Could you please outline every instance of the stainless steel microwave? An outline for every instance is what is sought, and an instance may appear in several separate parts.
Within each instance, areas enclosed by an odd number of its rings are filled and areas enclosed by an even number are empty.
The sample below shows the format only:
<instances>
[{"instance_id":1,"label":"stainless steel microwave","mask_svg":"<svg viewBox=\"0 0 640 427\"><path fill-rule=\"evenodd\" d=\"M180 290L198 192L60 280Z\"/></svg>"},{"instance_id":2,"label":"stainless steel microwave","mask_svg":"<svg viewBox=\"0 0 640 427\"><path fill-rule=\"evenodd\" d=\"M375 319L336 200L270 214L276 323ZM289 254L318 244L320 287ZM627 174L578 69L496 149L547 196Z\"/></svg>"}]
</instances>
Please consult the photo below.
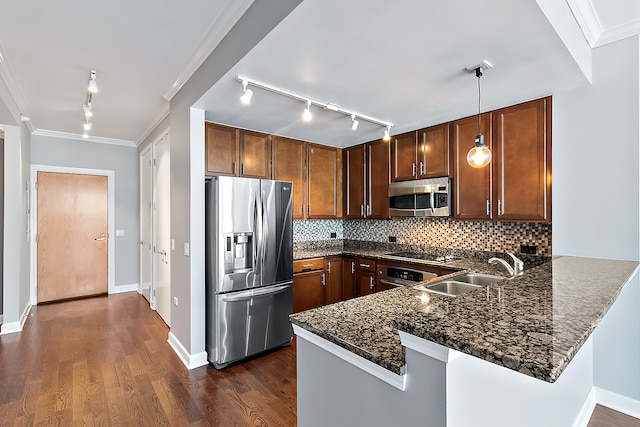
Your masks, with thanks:
<instances>
[{"instance_id":1,"label":"stainless steel microwave","mask_svg":"<svg viewBox=\"0 0 640 427\"><path fill-rule=\"evenodd\" d=\"M451 179L446 177L428 179L416 180L392 183L389 186L389 198L390 216L395 217L444 217L451 216Z\"/></svg>"}]
</instances>

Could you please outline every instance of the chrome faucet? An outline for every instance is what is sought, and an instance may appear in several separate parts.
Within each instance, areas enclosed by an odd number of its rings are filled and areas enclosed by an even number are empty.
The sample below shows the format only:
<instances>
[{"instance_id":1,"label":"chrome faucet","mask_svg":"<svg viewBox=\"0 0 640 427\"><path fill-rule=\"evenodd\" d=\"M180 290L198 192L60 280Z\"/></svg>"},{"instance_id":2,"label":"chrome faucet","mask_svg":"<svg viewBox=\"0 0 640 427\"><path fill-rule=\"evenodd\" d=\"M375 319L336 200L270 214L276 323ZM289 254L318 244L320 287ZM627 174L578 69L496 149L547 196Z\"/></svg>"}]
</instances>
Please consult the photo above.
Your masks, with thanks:
<instances>
[{"instance_id":1,"label":"chrome faucet","mask_svg":"<svg viewBox=\"0 0 640 427\"><path fill-rule=\"evenodd\" d=\"M506 252L512 258L514 262L514 266L512 267L504 260L500 258L495 258L497 257L490 258L488 262L491 264L499 263L503 265L507 270L512 277L518 276L523 274L524 268L524 262L518 258L512 253Z\"/></svg>"}]
</instances>

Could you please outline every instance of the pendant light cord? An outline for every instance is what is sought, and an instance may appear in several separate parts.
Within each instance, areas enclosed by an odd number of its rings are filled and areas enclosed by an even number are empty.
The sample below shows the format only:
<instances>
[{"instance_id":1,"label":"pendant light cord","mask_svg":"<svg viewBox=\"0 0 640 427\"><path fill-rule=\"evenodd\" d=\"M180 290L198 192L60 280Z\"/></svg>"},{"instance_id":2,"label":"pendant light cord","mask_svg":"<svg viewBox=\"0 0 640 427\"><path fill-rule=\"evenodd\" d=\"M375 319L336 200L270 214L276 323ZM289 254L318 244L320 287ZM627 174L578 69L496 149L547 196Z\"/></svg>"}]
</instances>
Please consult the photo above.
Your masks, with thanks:
<instances>
[{"instance_id":1,"label":"pendant light cord","mask_svg":"<svg viewBox=\"0 0 640 427\"><path fill-rule=\"evenodd\" d=\"M481 128L481 90L480 77L482 76L482 72L481 68L477 68L476 71L478 90L478 134L482 133L481 132L480 130Z\"/></svg>"}]
</instances>

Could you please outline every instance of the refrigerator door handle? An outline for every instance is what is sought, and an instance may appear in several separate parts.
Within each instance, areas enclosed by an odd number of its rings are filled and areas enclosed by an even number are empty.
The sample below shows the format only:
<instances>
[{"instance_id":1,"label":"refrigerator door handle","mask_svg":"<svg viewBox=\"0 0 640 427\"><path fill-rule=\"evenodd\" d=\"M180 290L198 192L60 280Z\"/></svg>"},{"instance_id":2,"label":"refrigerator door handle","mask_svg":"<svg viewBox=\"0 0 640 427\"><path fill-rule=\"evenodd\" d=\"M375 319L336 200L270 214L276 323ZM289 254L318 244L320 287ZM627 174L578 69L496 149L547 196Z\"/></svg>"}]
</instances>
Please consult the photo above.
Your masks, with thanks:
<instances>
[{"instance_id":1,"label":"refrigerator door handle","mask_svg":"<svg viewBox=\"0 0 640 427\"><path fill-rule=\"evenodd\" d=\"M287 284L274 287L270 287L266 289L244 291L240 292L237 292L232 295L227 296L223 296L222 301L227 302L235 302L248 300L253 298L276 294L281 292L289 288L292 284Z\"/></svg>"}]
</instances>

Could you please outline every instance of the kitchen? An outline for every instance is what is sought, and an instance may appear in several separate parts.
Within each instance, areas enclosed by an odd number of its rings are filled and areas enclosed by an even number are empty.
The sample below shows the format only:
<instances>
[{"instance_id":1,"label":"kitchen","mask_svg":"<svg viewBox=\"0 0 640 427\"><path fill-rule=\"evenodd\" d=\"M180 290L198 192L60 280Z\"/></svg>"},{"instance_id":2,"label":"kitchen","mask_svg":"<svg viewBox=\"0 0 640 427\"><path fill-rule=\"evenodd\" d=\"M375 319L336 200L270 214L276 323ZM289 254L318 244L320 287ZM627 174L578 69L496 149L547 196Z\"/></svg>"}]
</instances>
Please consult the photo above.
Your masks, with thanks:
<instances>
[{"instance_id":1,"label":"kitchen","mask_svg":"<svg viewBox=\"0 0 640 427\"><path fill-rule=\"evenodd\" d=\"M592 87L561 90L553 93L553 250L553 254L579 255L600 258L637 260L637 196L633 190L637 185L637 129L632 124L637 122L637 97L628 88L637 86L637 40L630 39L603 46L593 52L594 83ZM208 119L203 109L190 114L190 109L200 95L212 85L194 82L187 85L187 89L174 99L171 106L172 164L179 170L185 171L183 175L173 177L172 204L173 215L172 234L180 247L185 241L191 243L192 257L175 256L172 274L174 283L179 283L174 292L181 302L181 306L172 308L172 332L183 345L183 356L189 366L198 365L205 347L202 327L204 291L197 285L204 282L199 255L204 245L197 236L202 235L201 223L202 201L188 194L205 192L199 187L203 172L190 164L200 164L201 153L205 152L203 123ZM349 238L364 230L375 233L377 224L357 220L353 226L348 222L337 219L315 224L295 225L300 230L318 230L316 235L331 240L330 233ZM629 196L618 198L616 217L603 223L604 214L592 211L593 192L601 194L610 191L608 182L627 183ZM474 113L475 107L475 78L467 74L463 79L470 80L468 108L461 114L423 125L436 124ZM489 86L492 74L499 72L501 65L496 60L496 68L487 72L483 79L485 99L497 88ZM377 242L388 242L388 236L397 236L399 243L409 241L399 232L387 233L379 229ZM237 99L242 88L233 74L229 80L233 92L228 99ZM636 396L636 391L625 389L624 380L610 387L628 396ZM505 231L492 224L481 230L491 237ZM223 73L211 64L197 75L210 72L214 79ZM608 179L593 182L593 168ZM456 71L484 57L464 60ZM535 96L522 96L522 101L536 98L549 93L540 93ZM488 105L490 111L513 104ZM451 237L452 229L445 225L441 229ZM313 240L312 234L299 235L301 239ZM620 377L620 373L608 376L607 381ZM607 152L600 150L603 140L607 145ZM415 223L410 220L402 223L415 228ZM304 139L321 141L310 136ZM544 243L532 242L542 248ZM189 130L192 119L195 125ZM619 122L630 125L618 126Z\"/></svg>"}]
</instances>

